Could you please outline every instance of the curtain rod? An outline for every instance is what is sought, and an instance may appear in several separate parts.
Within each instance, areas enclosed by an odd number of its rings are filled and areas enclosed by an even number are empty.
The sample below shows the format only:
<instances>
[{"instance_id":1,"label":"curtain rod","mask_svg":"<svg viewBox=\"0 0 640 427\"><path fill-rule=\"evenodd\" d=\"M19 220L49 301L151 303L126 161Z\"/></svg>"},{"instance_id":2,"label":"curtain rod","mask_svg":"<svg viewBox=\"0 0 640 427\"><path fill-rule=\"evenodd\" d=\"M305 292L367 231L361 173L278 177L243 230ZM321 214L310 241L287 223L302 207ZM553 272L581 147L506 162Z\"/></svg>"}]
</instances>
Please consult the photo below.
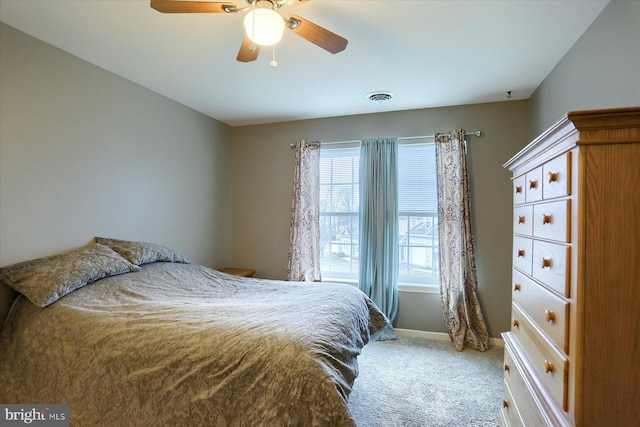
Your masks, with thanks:
<instances>
[{"instance_id":1,"label":"curtain rod","mask_svg":"<svg viewBox=\"0 0 640 427\"><path fill-rule=\"evenodd\" d=\"M431 135L415 136L403 137L399 137L396 139L401 140L426 139L431 139L435 138L435 134ZM321 142L322 145L345 144L350 143L359 143L361 140L351 140L349 141L341 141L325 142ZM482 132L479 130L475 130L477 131L465 132L465 136L469 136L473 135L478 137L482 136ZM289 145L292 149L296 147L295 142Z\"/></svg>"}]
</instances>

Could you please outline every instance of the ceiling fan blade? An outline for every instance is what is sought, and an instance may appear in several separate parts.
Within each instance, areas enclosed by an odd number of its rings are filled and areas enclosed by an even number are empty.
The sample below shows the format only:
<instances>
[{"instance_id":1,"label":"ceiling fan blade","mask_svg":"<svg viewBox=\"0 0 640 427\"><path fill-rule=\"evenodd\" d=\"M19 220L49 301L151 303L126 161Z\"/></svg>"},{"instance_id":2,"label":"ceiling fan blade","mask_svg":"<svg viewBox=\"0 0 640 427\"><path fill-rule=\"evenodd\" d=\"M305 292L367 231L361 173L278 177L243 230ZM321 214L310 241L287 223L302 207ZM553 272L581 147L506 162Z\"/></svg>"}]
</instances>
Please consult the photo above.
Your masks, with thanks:
<instances>
[{"instance_id":1,"label":"ceiling fan blade","mask_svg":"<svg viewBox=\"0 0 640 427\"><path fill-rule=\"evenodd\" d=\"M256 60L258 56L260 48L258 45L253 42L245 35L244 39L241 46L236 59L241 62L250 62Z\"/></svg>"},{"instance_id":2,"label":"ceiling fan blade","mask_svg":"<svg viewBox=\"0 0 640 427\"><path fill-rule=\"evenodd\" d=\"M238 13L238 8L234 3L195 1L159 0L151 0L150 5L153 9L163 13Z\"/></svg>"},{"instance_id":3,"label":"ceiling fan blade","mask_svg":"<svg viewBox=\"0 0 640 427\"><path fill-rule=\"evenodd\" d=\"M287 26L291 31L322 48L334 54L340 52L346 48L348 40L330 31L296 15L292 15L287 18Z\"/></svg>"}]
</instances>

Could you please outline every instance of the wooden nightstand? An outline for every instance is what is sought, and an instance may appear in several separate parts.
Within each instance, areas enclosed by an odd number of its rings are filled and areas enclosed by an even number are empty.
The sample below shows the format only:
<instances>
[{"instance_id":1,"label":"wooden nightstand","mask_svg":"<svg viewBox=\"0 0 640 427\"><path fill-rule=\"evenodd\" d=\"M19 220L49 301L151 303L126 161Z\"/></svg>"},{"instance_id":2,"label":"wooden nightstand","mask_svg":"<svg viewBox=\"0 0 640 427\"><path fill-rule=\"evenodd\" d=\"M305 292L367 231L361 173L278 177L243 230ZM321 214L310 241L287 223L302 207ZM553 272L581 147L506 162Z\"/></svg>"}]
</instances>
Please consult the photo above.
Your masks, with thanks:
<instances>
[{"instance_id":1,"label":"wooden nightstand","mask_svg":"<svg viewBox=\"0 0 640 427\"><path fill-rule=\"evenodd\" d=\"M252 277L255 273L256 271L252 269L238 268L220 268L219 271L237 276L248 277Z\"/></svg>"}]
</instances>

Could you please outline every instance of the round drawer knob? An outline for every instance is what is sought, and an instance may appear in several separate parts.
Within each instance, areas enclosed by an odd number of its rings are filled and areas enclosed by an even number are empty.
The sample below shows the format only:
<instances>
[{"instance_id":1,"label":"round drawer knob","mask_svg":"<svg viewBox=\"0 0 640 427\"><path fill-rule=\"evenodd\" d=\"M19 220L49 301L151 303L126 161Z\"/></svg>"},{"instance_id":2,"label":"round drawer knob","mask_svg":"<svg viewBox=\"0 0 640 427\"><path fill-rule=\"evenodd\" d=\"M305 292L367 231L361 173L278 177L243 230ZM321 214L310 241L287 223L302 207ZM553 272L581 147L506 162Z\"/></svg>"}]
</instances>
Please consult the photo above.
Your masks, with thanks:
<instances>
[{"instance_id":1,"label":"round drawer knob","mask_svg":"<svg viewBox=\"0 0 640 427\"><path fill-rule=\"evenodd\" d=\"M551 322L555 323L556 319L556 314L552 311L548 309L546 309L545 312L545 318L547 322Z\"/></svg>"},{"instance_id":2,"label":"round drawer knob","mask_svg":"<svg viewBox=\"0 0 640 427\"><path fill-rule=\"evenodd\" d=\"M508 408L509 407L509 403L507 401L503 401L503 406L504 408Z\"/></svg>"},{"instance_id":3,"label":"round drawer knob","mask_svg":"<svg viewBox=\"0 0 640 427\"><path fill-rule=\"evenodd\" d=\"M554 365L550 362L546 360L545 359L544 364L545 373L553 373L555 370Z\"/></svg>"},{"instance_id":4,"label":"round drawer knob","mask_svg":"<svg viewBox=\"0 0 640 427\"><path fill-rule=\"evenodd\" d=\"M514 291L520 291L521 289L521 284L519 283L515 283L514 286Z\"/></svg>"},{"instance_id":5,"label":"round drawer knob","mask_svg":"<svg viewBox=\"0 0 640 427\"><path fill-rule=\"evenodd\" d=\"M513 319L513 326L515 327L519 327L519 321L517 319Z\"/></svg>"},{"instance_id":6,"label":"round drawer knob","mask_svg":"<svg viewBox=\"0 0 640 427\"><path fill-rule=\"evenodd\" d=\"M504 365L504 371L508 372L510 369L509 365L506 362Z\"/></svg>"}]
</instances>

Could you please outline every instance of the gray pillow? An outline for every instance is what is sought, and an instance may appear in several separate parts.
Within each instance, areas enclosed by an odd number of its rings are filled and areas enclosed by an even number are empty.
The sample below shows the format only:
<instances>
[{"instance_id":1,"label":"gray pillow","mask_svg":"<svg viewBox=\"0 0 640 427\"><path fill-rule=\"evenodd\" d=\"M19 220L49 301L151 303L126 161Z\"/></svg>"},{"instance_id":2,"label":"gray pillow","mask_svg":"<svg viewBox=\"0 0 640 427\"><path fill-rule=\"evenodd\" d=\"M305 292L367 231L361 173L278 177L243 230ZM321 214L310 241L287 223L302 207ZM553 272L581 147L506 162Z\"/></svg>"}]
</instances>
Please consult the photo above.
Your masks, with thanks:
<instances>
[{"instance_id":1,"label":"gray pillow","mask_svg":"<svg viewBox=\"0 0 640 427\"><path fill-rule=\"evenodd\" d=\"M97 243L107 246L121 255L134 265L139 265L156 262L170 262L190 264L190 260L183 252L153 243L141 242L113 239L109 238L95 237Z\"/></svg>"},{"instance_id":2,"label":"gray pillow","mask_svg":"<svg viewBox=\"0 0 640 427\"><path fill-rule=\"evenodd\" d=\"M116 252L105 246L98 244L91 244L64 253L42 258L27 261L0 268L0 280L7 285L24 295L32 302L41 307L46 307L69 293L99 279L109 276L140 270L140 268L132 264Z\"/></svg>"}]
</instances>

